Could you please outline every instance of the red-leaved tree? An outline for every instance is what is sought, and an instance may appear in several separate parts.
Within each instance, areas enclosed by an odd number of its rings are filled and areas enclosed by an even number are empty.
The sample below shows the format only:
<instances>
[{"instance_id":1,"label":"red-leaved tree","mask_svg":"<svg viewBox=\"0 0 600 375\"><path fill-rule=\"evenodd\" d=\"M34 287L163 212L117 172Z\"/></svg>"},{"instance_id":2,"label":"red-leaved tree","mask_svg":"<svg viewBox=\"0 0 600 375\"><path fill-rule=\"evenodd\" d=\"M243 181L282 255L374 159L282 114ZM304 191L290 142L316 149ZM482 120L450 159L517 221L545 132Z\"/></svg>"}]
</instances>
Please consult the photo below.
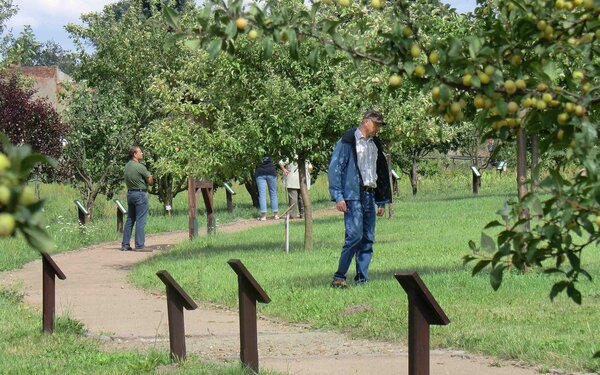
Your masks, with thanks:
<instances>
[{"instance_id":1,"label":"red-leaved tree","mask_svg":"<svg viewBox=\"0 0 600 375\"><path fill-rule=\"evenodd\" d=\"M34 97L35 90L24 87L18 76L14 74L0 73L0 131L6 134L11 142L15 144L29 144L37 152L57 159L60 157L63 141L68 128L54 108L46 100Z\"/></svg>"}]
</instances>

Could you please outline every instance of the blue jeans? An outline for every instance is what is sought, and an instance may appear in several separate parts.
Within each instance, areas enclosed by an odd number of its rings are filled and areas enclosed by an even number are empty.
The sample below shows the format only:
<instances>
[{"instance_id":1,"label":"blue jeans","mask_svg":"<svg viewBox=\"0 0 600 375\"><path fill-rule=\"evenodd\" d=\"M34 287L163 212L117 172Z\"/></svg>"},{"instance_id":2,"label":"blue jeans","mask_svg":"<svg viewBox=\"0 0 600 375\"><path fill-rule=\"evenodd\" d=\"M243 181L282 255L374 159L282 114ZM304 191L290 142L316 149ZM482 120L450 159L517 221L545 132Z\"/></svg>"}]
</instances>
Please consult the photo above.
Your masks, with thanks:
<instances>
[{"instance_id":1,"label":"blue jeans","mask_svg":"<svg viewBox=\"0 0 600 375\"><path fill-rule=\"evenodd\" d=\"M269 193L271 205L271 208L274 213L278 212L277 180L277 176L271 175L262 175L260 176L256 176L256 182L258 190L259 200L259 209L261 214L267 212L266 199L266 191L268 186Z\"/></svg>"},{"instance_id":2,"label":"blue jeans","mask_svg":"<svg viewBox=\"0 0 600 375\"><path fill-rule=\"evenodd\" d=\"M138 191L131 191L127 193L127 199L128 207L127 218L125 223L122 243L122 247L129 247L134 224L136 225L135 234L135 248L143 248L145 245L145 227L147 219L148 209L148 197L146 192Z\"/></svg>"},{"instance_id":3,"label":"blue jeans","mask_svg":"<svg viewBox=\"0 0 600 375\"><path fill-rule=\"evenodd\" d=\"M334 275L334 278L341 279L346 279L346 273L347 273L353 258L355 258L356 268L356 275L354 279L355 283L362 283L367 281L368 275L368 269L372 258L376 218L376 207L374 193L366 192L361 192L360 200L352 200L346 201L347 211L344 216L345 224L345 242L342 249L337 271Z\"/></svg>"}]
</instances>

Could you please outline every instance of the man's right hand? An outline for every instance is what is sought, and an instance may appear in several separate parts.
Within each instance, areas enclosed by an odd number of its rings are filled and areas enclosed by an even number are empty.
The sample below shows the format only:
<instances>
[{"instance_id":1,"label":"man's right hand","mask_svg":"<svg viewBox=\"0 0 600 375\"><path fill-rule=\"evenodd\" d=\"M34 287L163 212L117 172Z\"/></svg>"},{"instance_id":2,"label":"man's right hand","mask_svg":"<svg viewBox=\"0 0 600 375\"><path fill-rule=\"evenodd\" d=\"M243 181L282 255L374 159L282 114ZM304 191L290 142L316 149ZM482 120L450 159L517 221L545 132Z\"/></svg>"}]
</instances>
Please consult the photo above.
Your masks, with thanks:
<instances>
[{"instance_id":1,"label":"man's right hand","mask_svg":"<svg viewBox=\"0 0 600 375\"><path fill-rule=\"evenodd\" d=\"M336 207L338 211L346 213L347 211L346 203L343 199L342 201L339 201L336 205Z\"/></svg>"}]
</instances>

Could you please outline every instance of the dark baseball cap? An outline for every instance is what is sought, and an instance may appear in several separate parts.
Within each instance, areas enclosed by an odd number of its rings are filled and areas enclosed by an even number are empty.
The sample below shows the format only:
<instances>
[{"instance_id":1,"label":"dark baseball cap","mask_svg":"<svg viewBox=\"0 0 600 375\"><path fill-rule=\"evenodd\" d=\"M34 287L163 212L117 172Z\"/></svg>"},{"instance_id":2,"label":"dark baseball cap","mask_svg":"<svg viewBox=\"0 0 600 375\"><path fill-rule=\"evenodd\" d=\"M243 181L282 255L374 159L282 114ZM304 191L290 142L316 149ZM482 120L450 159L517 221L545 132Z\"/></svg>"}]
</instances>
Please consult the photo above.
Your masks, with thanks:
<instances>
[{"instance_id":1,"label":"dark baseball cap","mask_svg":"<svg viewBox=\"0 0 600 375\"><path fill-rule=\"evenodd\" d=\"M367 120L368 119L373 121L373 122L377 123L382 126L387 124L384 121L383 115L381 112L373 110L369 110L363 115L363 120Z\"/></svg>"}]
</instances>

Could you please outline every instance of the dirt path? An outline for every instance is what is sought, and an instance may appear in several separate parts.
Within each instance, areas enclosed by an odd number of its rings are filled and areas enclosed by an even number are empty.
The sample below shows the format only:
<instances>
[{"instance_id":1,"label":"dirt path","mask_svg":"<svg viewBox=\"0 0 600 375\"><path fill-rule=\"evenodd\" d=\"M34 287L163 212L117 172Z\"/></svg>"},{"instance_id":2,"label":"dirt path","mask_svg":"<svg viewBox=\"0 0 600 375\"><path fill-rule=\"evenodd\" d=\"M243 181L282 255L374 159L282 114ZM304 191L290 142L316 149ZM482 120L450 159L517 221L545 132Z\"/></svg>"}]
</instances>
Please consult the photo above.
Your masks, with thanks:
<instances>
[{"instance_id":1,"label":"dirt path","mask_svg":"<svg viewBox=\"0 0 600 375\"><path fill-rule=\"evenodd\" d=\"M164 296L149 294L128 284L127 273L137 263L175 244L187 240L187 231L148 236L146 243L155 253L120 252L118 242L106 243L79 251L60 254L52 257L68 277L65 281L57 280L56 315L67 314L83 322L92 335L99 335L109 347L123 350L156 348L169 351L166 301ZM292 374L407 374L407 348L394 344L363 340L353 340L340 333L313 330L299 325L292 325L261 318L258 323L260 366ZM194 352L207 359L222 361L237 361L239 357L239 326L237 312L201 303L197 310L185 312L188 353ZM538 374L535 370L506 364L499 368L497 360L459 352L431 351L431 374L524 375ZM41 261L33 261L22 269L0 274L0 283L22 285L26 303L41 306ZM219 233L235 232L260 225L281 225L282 221L265 223L252 220L245 220L219 227Z\"/></svg>"}]
</instances>

